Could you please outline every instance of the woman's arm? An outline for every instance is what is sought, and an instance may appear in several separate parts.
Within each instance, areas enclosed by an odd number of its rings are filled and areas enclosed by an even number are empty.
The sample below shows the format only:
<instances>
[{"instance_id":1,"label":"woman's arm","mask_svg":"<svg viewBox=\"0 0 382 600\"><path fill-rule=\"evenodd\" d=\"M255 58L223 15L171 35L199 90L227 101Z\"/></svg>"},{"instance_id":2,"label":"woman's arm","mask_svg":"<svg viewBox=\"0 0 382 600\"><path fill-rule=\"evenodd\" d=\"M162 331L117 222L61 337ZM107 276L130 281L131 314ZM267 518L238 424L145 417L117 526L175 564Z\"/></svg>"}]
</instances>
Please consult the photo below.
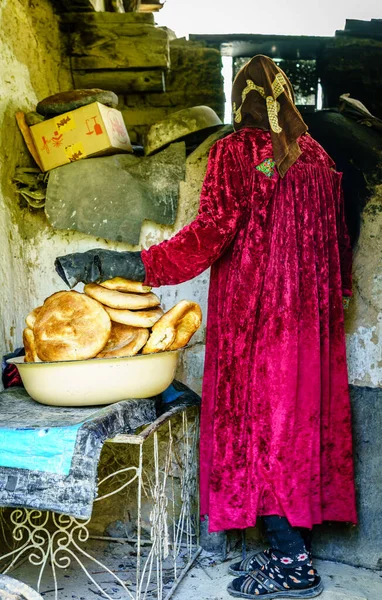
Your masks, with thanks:
<instances>
[{"instance_id":1,"label":"woman's arm","mask_svg":"<svg viewBox=\"0 0 382 600\"><path fill-rule=\"evenodd\" d=\"M221 140L214 145L211 150L200 199L200 207L196 219L171 239L142 252L141 256L146 270L146 276L145 283L157 287L161 285L177 284L193 278L205 270L216 260L221 256L233 240L246 210L246 204L244 178L239 157L232 154L232 148L226 140Z\"/></svg>"}]
</instances>

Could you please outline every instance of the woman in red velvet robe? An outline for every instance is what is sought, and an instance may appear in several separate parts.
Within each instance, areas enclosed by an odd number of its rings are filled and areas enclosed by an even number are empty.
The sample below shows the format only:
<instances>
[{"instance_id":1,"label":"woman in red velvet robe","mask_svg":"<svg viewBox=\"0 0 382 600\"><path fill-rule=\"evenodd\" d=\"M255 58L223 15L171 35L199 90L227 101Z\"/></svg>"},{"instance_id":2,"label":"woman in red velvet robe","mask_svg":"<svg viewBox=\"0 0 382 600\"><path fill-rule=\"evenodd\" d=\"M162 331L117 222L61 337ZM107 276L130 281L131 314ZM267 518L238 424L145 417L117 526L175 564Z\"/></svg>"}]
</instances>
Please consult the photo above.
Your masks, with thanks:
<instances>
[{"instance_id":1,"label":"woman in red velvet robe","mask_svg":"<svg viewBox=\"0 0 382 600\"><path fill-rule=\"evenodd\" d=\"M324 521L356 521L353 472L351 422L346 359L342 295L351 296L351 251L344 218L341 178L327 153L306 132L306 127L293 102L293 91L285 75L269 58L256 57L242 69L234 83L233 94L236 132L217 142L211 150L197 218L174 237L141 253L146 283L155 287L185 282L211 267L200 442L201 515L208 515L210 532L255 526L258 516L275 516L280 520L268 526L273 552L267 551L231 568L231 572L242 576L229 589L233 595L248 597L275 593L292 588L310 589L312 598L323 590L303 544L289 535L292 528L309 528ZM271 569L295 568L277 578ZM260 581L244 575L259 567Z\"/></svg>"}]
</instances>

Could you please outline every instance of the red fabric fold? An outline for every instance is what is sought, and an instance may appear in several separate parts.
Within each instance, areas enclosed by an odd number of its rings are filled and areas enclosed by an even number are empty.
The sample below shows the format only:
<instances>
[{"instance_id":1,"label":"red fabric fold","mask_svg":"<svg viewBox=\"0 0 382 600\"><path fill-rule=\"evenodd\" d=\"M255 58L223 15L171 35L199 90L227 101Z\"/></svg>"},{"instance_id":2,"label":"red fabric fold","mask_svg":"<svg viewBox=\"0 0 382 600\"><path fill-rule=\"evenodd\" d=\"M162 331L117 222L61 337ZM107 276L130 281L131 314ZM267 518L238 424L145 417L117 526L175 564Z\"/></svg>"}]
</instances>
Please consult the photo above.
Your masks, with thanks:
<instances>
[{"instance_id":1,"label":"red fabric fold","mask_svg":"<svg viewBox=\"0 0 382 600\"><path fill-rule=\"evenodd\" d=\"M325 520L356 522L350 408L347 373L342 298L342 285L348 292L351 284L351 251L344 218L340 175L333 170L333 162L319 145L307 134L298 139L302 154L282 180L276 172L270 177L255 168L266 158L273 158L270 133L258 129L244 128L220 141L212 148L197 218L170 240L142 252L148 283L154 286L175 284L194 277L212 265L209 296L205 368L203 384L200 453L201 515L209 514L210 531L254 526L258 515L285 515L293 526L308 527Z\"/></svg>"}]
</instances>

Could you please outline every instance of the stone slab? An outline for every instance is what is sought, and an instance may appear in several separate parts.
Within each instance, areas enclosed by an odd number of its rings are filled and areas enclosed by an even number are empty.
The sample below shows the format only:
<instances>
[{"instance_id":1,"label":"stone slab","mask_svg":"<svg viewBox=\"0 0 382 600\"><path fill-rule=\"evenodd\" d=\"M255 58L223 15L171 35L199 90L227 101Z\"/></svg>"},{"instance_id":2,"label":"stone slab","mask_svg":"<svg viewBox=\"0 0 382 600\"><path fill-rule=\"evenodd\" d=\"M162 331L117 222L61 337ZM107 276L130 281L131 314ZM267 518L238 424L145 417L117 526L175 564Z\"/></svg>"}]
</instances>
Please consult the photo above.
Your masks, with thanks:
<instances>
[{"instance_id":1,"label":"stone slab","mask_svg":"<svg viewBox=\"0 0 382 600\"><path fill-rule=\"evenodd\" d=\"M159 70L147 70L137 71L119 70L73 71L74 86L78 88L99 87L113 90L116 93L121 94L141 92L149 93L156 92L163 92L165 84L164 81L164 71Z\"/></svg>"},{"instance_id":2,"label":"stone slab","mask_svg":"<svg viewBox=\"0 0 382 600\"><path fill-rule=\"evenodd\" d=\"M121 154L78 161L53 170L50 174L47 191L45 213L51 225L57 229L80 231L92 236L137 245L139 241L143 220L149 220L162 224L174 224L178 205L179 183L185 176L185 143L178 143L150 158L141 158L133 155Z\"/></svg>"},{"instance_id":3,"label":"stone slab","mask_svg":"<svg viewBox=\"0 0 382 600\"><path fill-rule=\"evenodd\" d=\"M117 24L113 24L107 27L85 27L80 31L76 31L70 35L70 53L72 57L72 68L78 70L109 69L154 68L167 69L169 65L169 44L167 32L148 24L121 26Z\"/></svg>"}]
</instances>

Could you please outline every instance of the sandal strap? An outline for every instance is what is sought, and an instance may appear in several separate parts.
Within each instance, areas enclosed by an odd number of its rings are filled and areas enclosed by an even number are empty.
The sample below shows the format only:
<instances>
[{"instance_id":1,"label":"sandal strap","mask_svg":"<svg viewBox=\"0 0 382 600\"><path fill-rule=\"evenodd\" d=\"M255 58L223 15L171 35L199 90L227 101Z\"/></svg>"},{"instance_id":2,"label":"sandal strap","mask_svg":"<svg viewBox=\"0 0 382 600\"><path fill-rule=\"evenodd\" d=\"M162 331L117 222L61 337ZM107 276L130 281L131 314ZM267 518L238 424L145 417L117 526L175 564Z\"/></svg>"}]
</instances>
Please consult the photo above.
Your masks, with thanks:
<instances>
[{"instance_id":1,"label":"sandal strap","mask_svg":"<svg viewBox=\"0 0 382 600\"><path fill-rule=\"evenodd\" d=\"M254 582L256 585L260 585L268 592L285 592L285 588L276 581L272 579L265 575L262 571L258 570L248 575L248 579L252 580L250 587L254 587Z\"/></svg>"},{"instance_id":2,"label":"sandal strap","mask_svg":"<svg viewBox=\"0 0 382 600\"><path fill-rule=\"evenodd\" d=\"M267 556L264 551L262 551L243 560L240 564L239 569L243 571L249 571L257 569L258 567L266 564L270 560Z\"/></svg>"}]
</instances>

